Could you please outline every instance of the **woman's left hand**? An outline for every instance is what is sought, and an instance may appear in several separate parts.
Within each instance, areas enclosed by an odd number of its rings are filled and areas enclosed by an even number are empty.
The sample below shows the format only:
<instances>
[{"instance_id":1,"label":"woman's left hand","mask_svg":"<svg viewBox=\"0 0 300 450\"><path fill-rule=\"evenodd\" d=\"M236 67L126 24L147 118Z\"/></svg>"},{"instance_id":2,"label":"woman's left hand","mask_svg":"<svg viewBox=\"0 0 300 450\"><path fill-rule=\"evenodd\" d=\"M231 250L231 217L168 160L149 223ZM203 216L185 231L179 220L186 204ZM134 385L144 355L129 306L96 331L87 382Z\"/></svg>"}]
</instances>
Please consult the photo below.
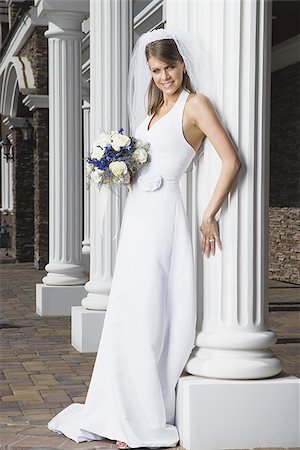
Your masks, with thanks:
<instances>
[{"instance_id":1,"label":"woman's left hand","mask_svg":"<svg viewBox=\"0 0 300 450\"><path fill-rule=\"evenodd\" d=\"M199 228L202 234L202 253L209 258L210 252L215 256L216 243L221 251L222 249L222 244L219 235L219 227L218 223L214 217L210 218L203 218L202 223Z\"/></svg>"}]
</instances>

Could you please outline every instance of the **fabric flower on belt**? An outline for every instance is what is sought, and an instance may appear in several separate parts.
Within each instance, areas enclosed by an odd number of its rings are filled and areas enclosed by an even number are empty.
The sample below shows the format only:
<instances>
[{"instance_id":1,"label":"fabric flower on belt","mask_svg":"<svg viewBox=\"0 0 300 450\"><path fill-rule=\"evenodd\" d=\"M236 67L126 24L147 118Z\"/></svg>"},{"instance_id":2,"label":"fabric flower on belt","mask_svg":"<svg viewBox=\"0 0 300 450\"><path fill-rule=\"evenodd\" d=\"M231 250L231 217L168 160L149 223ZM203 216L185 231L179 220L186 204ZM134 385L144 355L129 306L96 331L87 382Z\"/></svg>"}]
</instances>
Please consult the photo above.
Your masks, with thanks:
<instances>
[{"instance_id":1,"label":"fabric flower on belt","mask_svg":"<svg viewBox=\"0 0 300 450\"><path fill-rule=\"evenodd\" d=\"M161 186L162 182L162 177L160 174L153 172L149 172L140 176L137 180L137 182L140 188L145 191L154 191L156 190Z\"/></svg>"}]
</instances>

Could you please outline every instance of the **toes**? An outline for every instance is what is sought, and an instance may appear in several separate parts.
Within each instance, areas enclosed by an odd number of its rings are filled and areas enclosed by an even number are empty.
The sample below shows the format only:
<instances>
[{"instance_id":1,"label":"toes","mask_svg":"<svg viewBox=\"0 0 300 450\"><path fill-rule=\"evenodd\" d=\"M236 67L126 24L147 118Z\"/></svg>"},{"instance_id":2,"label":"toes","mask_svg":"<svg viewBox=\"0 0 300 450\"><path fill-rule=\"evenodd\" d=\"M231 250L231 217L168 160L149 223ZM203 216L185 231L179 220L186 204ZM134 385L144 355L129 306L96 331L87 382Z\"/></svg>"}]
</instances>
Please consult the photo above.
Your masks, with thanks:
<instances>
[{"instance_id":1,"label":"toes","mask_svg":"<svg viewBox=\"0 0 300 450\"><path fill-rule=\"evenodd\" d=\"M126 443L121 441L117 441L116 444L116 445L121 446L124 448L129 448L129 447Z\"/></svg>"}]
</instances>

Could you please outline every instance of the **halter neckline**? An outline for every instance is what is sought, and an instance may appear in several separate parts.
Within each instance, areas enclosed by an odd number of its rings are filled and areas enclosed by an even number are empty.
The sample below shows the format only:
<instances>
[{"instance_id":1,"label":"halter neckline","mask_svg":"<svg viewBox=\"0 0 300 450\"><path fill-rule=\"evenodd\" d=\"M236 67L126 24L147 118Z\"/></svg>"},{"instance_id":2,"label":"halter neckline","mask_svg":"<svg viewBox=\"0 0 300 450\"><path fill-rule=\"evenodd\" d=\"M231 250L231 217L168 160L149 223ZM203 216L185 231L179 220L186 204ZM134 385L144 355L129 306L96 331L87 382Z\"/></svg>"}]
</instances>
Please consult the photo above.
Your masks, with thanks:
<instances>
[{"instance_id":1,"label":"halter neckline","mask_svg":"<svg viewBox=\"0 0 300 450\"><path fill-rule=\"evenodd\" d=\"M178 103L180 98L181 98L183 93L186 92L188 95L188 92L183 89L179 95L177 99L171 109L159 119L149 128L149 124L150 124L154 116L154 114L152 114L151 118L150 116L150 120L147 120L146 127L146 131L149 132L152 130L153 126L154 126L170 113L171 113Z\"/></svg>"}]
</instances>

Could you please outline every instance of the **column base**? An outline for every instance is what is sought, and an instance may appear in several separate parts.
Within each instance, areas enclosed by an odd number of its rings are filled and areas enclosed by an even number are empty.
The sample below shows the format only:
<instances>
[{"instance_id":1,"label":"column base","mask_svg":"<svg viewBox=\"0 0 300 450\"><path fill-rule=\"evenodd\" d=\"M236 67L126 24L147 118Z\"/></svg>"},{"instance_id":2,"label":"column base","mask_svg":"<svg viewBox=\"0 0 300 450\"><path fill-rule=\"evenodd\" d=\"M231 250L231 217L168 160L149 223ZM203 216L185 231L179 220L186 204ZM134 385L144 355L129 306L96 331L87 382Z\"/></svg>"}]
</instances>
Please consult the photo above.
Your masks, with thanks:
<instances>
[{"instance_id":1,"label":"column base","mask_svg":"<svg viewBox=\"0 0 300 450\"><path fill-rule=\"evenodd\" d=\"M84 285L76 286L48 286L42 283L38 283L36 286L36 313L41 316L50 316L54 315L71 316L71 307L81 305L81 300L85 297L86 293Z\"/></svg>"},{"instance_id":2,"label":"column base","mask_svg":"<svg viewBox=\"0 0 300 450\"><path fill-rule=\"evenodd\" d=\"M97 352L102 332L106 311L96 311L88 310L81 306L72 306L72 318L71 322L72 336L72 346L77 350L82 353L87 352Z\"/></svg>"},{"instance_id":3,"label":"column base","mask_svg":"<svg viewBox=\"0 0 300 450\"><path fill-rule=\"evenodd\" d=\"M178 428L180 436L180 445L188 450L197 450L248 449L262 447L300 447L299 428L299 402L300 380L296 377L283 372L272 379L258 380L222 380L188 375L180 377L177 387L176 408L176 416L175 423Z\"/></svg>"},{"instance_id":4,"label":"column base","mask_svg":"<svg viewBox=\"0 0 300 450\"><path fill-rule=\"evenodd\" d=\"M280 359L274 355L270 349L237 350L210 348L196 348L185 367L186 371L192 375L222 379L231 379L244 380L255 379L263 379L276 376L282 371L282 363Z\"/></svg>"}]
</instances>

